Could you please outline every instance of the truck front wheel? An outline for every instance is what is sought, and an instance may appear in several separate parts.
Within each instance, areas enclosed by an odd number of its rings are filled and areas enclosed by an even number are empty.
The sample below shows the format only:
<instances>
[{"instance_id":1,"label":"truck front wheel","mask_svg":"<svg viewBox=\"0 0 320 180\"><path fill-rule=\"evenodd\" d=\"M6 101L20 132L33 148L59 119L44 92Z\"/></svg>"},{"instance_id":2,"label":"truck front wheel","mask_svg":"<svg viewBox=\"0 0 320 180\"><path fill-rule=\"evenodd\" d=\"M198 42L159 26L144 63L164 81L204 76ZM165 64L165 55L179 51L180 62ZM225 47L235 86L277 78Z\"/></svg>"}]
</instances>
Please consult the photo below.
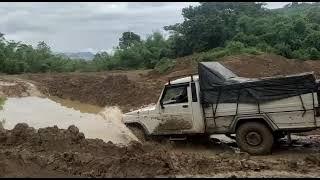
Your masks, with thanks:
<instances>
[{"instance_id":1,"label":"truck front wheel","mask_svg":"<svg viewBox=\"0 0 320 180\"><path fill-rule=\"evenodd\" d=\"M272 153L271 152L274 140L272 132L271 132L267 126L261 123L257 122L248 122L243 124L242 124L237 128L236 133L236 139L237 143L241 150L242 150L249 153L250 154L259 155Z\"/></svg>"},{"instance_id":2,"label":"truck front wheel","mask_svg":"<svg viewBox=\"0 0 320 180\"><path fill-rule=\"evenodd\" d=\"M145 133L143 129L137 126L133 125L127 125L127 126L131 131L137 138L141 143L144 143L146 141L146 137Z\"/></svg>"}]
</instances>

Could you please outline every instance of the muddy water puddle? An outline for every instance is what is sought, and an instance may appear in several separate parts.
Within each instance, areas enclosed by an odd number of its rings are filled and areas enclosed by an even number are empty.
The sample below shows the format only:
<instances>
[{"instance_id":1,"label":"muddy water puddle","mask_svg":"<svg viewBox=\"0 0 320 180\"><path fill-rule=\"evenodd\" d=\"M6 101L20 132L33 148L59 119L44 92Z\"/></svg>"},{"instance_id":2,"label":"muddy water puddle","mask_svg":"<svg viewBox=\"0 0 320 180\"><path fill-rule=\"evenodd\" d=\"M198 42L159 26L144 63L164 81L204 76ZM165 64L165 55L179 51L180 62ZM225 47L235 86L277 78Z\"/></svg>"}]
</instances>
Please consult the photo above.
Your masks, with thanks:
<instances>
[{"instance_id":1,"label":"muddy water puddle","mask_svg":"<svg viewBox=\"0 0 320 180\"><path fill-rule=\"evenodd\" d=\"M37 129L39 128L50 127L56 125L60 128L66 129L71 125L77 126L81 132L85 134L86 138L98 138L104 140L105 142L112 141L113 143L126 144L135 138L129 130L121 122L121 111L115 107L109 107L103 108L71 101L54 98L51 99L32 96L19 98L7 98L0 113L0 119L3 123L3 127L6 129L11 129L18 123L27 123L28 125Z\"/></svg>"},{"instance_id":2,"label":"muddy water puddle","mask_svg":"<svg viewBox=\"0 0 320 180\"><path fill-rule=\"evenodd\" d=\"M78 101L76 101L65 99L60 98L53 96L49 96L51 97L47 97L51 100L58 103L63 106L69 108L73 108L71 109L77 110L83 113L92 113L96 114L102 111L105 108L89 104L85 104Z\"/></svg>"}]
</instances>

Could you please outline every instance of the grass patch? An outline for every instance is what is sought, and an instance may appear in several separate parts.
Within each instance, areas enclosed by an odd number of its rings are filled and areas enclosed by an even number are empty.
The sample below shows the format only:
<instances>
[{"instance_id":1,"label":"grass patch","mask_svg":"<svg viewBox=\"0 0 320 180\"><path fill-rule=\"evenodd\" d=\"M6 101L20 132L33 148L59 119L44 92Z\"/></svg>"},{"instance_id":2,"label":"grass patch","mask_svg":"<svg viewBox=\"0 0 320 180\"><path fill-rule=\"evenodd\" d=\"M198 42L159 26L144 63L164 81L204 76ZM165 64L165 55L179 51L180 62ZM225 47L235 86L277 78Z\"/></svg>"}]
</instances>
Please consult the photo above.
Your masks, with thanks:
<instances>
[{"instance_id":1,"label":"grass patch","mask_svg":"<svg viewBox=\"0 0 320 180\"><path fill-rule=\"evenodd\" d=\"M0 97L0 110L2 110L4 104L6 99L5 97Z\"/></svg>"},{"instance_id":2,"label":"grass patch","mask_svg":"<svg viewBox=\"0 0 320 180\"><path fill-rule=\"evenodd\" d=\"M216 61L221 58L228 56L244 54L260 55L269 50L267 46L264 51L262 48L250 47L245 47L243 43L235 41L231 41L225 46L227 47L220 47L214 48L205 52L195 53L191 55L191 59L195 61L196 62L201 62ZM176 61L175 59L163 58L156 64L155 69L158 73L162 74L166 73L170 70L174 68Z\"/></svg>"},{"instance_id":3,"label":"grass patch","mask_svg":"<svg viewBox=\"0 0 320 180\"><path fill-rule=\"evenodd\" d=\"M162 58L156 65L154 69L159 73L162 74L174 68L174 67L176 63L176 61L172 59L166 58Z\"/></svg>"},{"instance_id":4,"label":"grass patch","mask_svg":"<svg viewBox=\"0 0 320 180\"><path fill-rule=\"evenodd\" d=\"M244 54L249 54L258 55L263 53L263 51L255 47L245 47L243 43L235 41L230 41L232 42L227 43L226 47L220 47L209 50L210 51L200 53L198 60L199 61L214 61L218 59L226 56Z\"/></svg>"}]
</instances>

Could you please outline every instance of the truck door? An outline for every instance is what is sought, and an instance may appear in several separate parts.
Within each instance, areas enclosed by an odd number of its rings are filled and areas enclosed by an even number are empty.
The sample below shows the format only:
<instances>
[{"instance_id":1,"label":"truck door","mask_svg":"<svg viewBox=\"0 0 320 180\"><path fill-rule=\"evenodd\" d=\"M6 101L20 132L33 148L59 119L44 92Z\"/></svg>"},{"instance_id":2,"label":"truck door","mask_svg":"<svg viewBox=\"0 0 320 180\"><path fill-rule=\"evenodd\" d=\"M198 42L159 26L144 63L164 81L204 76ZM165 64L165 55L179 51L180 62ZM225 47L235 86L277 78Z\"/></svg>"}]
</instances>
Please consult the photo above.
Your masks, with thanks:
<instances>
[{"instance_id":1,"label":"truck door","mask_svg":"<svg viewBox=\"0 0 320 180\"><path fill-rule=\"evenodd\" d=\"M160 101L161 106L159 120L160 121L158 126L155 130L155 134L177 134L181 133L185 130L192 129L193 126L192 119L191 94L191 89L188 82L188 84L171 85L166 87Z\"/></svg>"}]
</instances>

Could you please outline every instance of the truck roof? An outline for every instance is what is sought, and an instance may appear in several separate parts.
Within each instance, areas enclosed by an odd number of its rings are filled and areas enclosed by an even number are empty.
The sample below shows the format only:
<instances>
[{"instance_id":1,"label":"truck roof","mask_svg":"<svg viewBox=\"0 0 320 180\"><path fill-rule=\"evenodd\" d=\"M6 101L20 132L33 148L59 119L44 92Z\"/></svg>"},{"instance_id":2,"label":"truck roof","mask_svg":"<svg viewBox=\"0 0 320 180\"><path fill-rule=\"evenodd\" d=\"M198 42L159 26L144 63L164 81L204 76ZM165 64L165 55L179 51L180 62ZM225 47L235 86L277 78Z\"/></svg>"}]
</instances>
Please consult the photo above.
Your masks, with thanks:
<instances>
[{"instance_id":1,"label":"truck roof","mask_svg":"<svg viewBox=\"0 0 320 180\"><path fill-rule=\"evenodd\" d=\"M230 70L221 64L222 63L216 62L200 62L199 65L200 65L215 74L216 74L217 78L225 79L229 79L235 77L239 77ZM186 77L180 78L169 82L172 84L186 83L191 81L191 76L192 76L194 81L198 81L199 80L199 76L197 75L191 75ZM197 70L200 71L202 70Z\"/></svg>"},{"instance_id":2,"label":"truck roof","mask_svg":"<svg viewBox=\"0 0 320 180\"><path fill-rule=\"evenodd\" d=\"M232 77L228 79L234 81L241 83L245 82L249 82L265 80L277 78L293 77L305 75L312 74L314 74L314 72L305 72L303 73L299 73L288 75L280 75L267 77L255 78L236 77ZM191 76L187 76L187 77L180 78L169 82L171 83L169 84L178 84L191 82ZM193 77L193 81L199 81L199 75L192 75ZM316 82L320 82L320 78L319 80L316 80ZM168 83L165 84L168 85Z\"/></svg>"},{"instance_id":3,"label":"truck roof","mask_svg":"<svg viewBox=\"0 0 320 180\"><path fill-rule=\"evenodd\" d=\"M180 78L169 82L171 83L169 84L175 84L186 83L191 82L191 76L187 76L187 77ZM192 75L194 81L198 81L199 80L199 76L197 75ZM165 84L168 85L168 83Z\"/></svg>"}]
</instances>

